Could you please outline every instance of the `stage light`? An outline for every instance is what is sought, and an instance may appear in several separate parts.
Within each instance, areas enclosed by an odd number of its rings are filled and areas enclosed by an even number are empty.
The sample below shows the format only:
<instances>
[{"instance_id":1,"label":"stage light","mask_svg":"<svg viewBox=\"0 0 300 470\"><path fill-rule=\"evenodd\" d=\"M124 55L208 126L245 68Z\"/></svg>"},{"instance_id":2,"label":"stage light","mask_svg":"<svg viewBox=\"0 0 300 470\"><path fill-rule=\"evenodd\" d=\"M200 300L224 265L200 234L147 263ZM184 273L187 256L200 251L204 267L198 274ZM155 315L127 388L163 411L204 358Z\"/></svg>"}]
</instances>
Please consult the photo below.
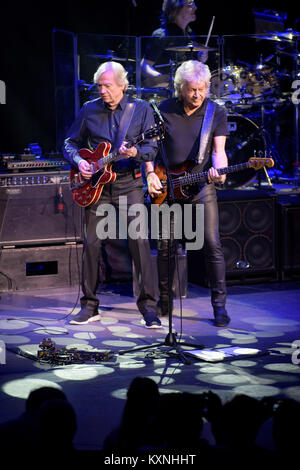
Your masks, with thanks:
<instances>
[{"instance_id":1,"label":"stage light","mask_svg":"<svg viewBox=\"0 0 300 470\"><path fill-rule=\"evenodd\" d=\"M16 398L27 399L31 391L38 389L42 387L51 387L56 388L61 390L61 387L56 383L52 381L36 378L35 379L31 378L25 378L13 380L5 383L2 387L3 392L8 395Z\"/></svg>"},{"instance_id":2,"label":"stage light","mask_svg":"<svg viewBox=\"0 0 300 470\"><path fill-rule=\"evenodd\" d=\"M171 375L178 374L182 372L183 371L176 367L159 368L155 369L154 372L155 374L162 375Z\"/></svg>"},{"instance_id":3,"label":"stage light","mask_svg":"<svg viewBox=\"0 0 300 470\"><path fill-rule=\"evenodd\" d=\"M34 329L34 332L38 334L44 335L55 335L68 334L68 330L66 328L54 326L46 325L48 326L41 327Z\"/></svg>"},{"instance_id":4,"label":"stage light","mask_svg":"<svg viewBox=\"0 0 300 470\"><path fill-rule=\"evenodd\" d=\"M109 375L115 371L113 368L100 365L96 365L69 365L63 368L54 370L53 373L56 376L62 379L72 381L81 381L90 380L95 378L99 376Z\"/></svg>"},{"instance_id":5,"label":"stage light","mask_svg":"<svg viewBox=\"0 0 300 470\"><path fill-rule=\"evenodd\" d=\"M113 347L129 348L137 346L138 345L134 342L125 341L121 340L105 340L107 341L102 341L102 344L104 344L108 346Z\"/></svg>"},{"instance_id":6,"label":"stage light","mask_svg":"<svg viewBox=\"0 0 300 470\"><path fill-rule=\"evenodd\" d=\"M0 320L0 330L9 330L11 329L16 330L25 328L29 326L29 323L20 319L11 319L7 318L9 319Z\"/></svg>"},{"instance_id":7,"label":"stage light","mask_svg":"<svg viewBox=\"0 0 300 470\"><path fill-rule=\"evenodd\" d=\"M233 389L233 393L236 394L244 394L251 397L259 399L271 396L275 396L281 393L281 389L273 386L256 384L250 384L248 385L244 385L238 386Z\"/></svg>"},{"instance_id":8,"label":"stage light","mask_svg":"<svg viewBox=\"0 0 300 470\"><path fill-rule=\"evenodd\" d=\"M146 367L146 365L144 362L140 362L132 360L129 361L119 362L119 369L138 369Z\"/></svg>"},{"instance_id":9,"label":"stage light","mask_svg":"<svg viewBox=\"0 0 300 470\"><path fill-rule=\"evenodd\" d=\"M78 332L80 333L75 333L73 336L76 338L86 340L92 339L90 340L97 339L96 335L92 332Z\"/></svg>"},{"instance_id":10,"label":"stage light","mask_svg":"<svg viewBox=\"0 0 300 470\"><path fill-rule=\"evenodd\" d=\"M267 364L263 367L268 370L275 371L291 373L300 373L300 367L297 365L289 363L274 363L270 364Z\"/></svg>"},{"instance_id":11,"label":"stage light","mask_svg":"<svg viewBox=\"0 0 300 470\"><path fill-rule=\"evenodd\" d=\"M24 336L18 335L1 335L1 339L6 343L4 344L21 344L28 343L30 340L30 338Z\"/></svg>"}]
</instances>

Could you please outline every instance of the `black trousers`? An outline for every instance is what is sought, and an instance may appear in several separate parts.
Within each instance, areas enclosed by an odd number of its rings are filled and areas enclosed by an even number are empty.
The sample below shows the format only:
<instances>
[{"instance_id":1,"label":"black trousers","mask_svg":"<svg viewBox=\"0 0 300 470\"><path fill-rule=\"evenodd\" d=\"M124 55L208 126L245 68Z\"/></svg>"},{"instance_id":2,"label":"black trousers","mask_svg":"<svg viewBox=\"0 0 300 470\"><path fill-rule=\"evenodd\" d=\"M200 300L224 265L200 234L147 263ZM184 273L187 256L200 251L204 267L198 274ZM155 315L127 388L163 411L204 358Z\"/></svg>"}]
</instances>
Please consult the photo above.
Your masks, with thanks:
<instances>
[{"instance_id":1,"label":"black trousers","mask_svg":"<svg viewBox=\"0 0 300 470\"><path fill-rule=\"evenodd\" d=\"M100 303L96 293L99 281L99 266L101 258L101 254L102 240L99 236L99 228L103 222L108 220L106 209L114 213L126 228L135 217L133 216L128 216L128 209L133 204L144 204L143 185L142 177L136 178L131 173L126 175L118 176L115 182L106 184L103 189L100 199L96 204L85 208L84 241L82 276L82 286L83 296L81 299L81 305L96 309ZM142 315L149 311L156 313L156 304L155 291L153 283L154 275L153 275L149 242L148 238L133 238L128 235L128 247L134 263L138 285L138 291L137 306ZM114 231L115 225L114 217L111 218L110 230ZM116 236L112 232L112 237Z\"/></svg>"},{"instance_id":2,"label":"black trousers","mask_svg":"<svg viewBox=\"0 0 300 470\"><path fill-rule=\"evenodd\" d=\"M197 195L193 196L189 203L194 204L204 204L204 249L206 266L209 278L211 293L211 303L213 307L224 307L226 300L226 285L225 276L226 274L224 256L219 235L219 223L218 206L215 186L212 184L206 184ZM167 308L169 301L172 306L173 298L173 293L169 286L172 286L175 270L175 255L178 241L174 237L174 217L171 217L170 240L170 246L167 239L158 239L158 255L157 259L160 299L160 303Z\"/></svg>"}]
</instances>

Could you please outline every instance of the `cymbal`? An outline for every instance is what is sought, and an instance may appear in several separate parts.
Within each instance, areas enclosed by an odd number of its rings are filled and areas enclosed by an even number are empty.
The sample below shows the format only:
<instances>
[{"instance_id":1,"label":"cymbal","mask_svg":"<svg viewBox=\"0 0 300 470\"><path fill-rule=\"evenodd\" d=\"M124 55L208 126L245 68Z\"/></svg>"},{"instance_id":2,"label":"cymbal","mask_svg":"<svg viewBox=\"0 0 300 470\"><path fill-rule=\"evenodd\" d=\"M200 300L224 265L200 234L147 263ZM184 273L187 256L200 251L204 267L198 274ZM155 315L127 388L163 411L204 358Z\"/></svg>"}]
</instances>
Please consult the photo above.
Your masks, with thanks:
<instances>
[{"instance_id":1,"label":"cymbal","mask_svg":"<svg viewBox=\"0 0 300 470\"><path fill-rule=\"evenodd\" d=\"M127 58L123 58L112 55L106 54L101 55L95 54L88 54L87 57L106 59L109 61L135 61L135 59Z\"/></svg>"},{"instance_id":2,"label":"cymbal","mask_svg":"<svg viewBox=\"0 0 300 470\"><path fill-rule=\"evenodd\" d=\"M169 51L180 52L192 52L211 51L216 50L216 48L207 47L207 46L200 44L192 43L190 43L185 46L181 45L182 46L171 46L165 49L165 50Z\"/></svg>"},{"instance_id":3,"label":"cymbal","mask_svg":"<svg viewBox=\"0 0 300 470\"><path fill-rule=\"evenodd\" d=\"M294 40L294 38L299 37L300 37L300 32L294 31L291 29L287 29L286 31L276 32L271 32L274 34L279 38L289 40Z\"/></svg>"},{"instance_id":4,"label":"cymbal","mask_svg":"<svg viewBox=\"0 0 300 470\"><path fill-rule=\"evenodd\" d=\"M282 42L280 41L290 42L294 41L297 37L300 37L300 32L294 31L290 29L288 29L285 31L276 32L278 31L272 31L263 36L259 35L255 35L253 36L259 39L264 39L276 41Z\"/></svg>"}]
</instances>

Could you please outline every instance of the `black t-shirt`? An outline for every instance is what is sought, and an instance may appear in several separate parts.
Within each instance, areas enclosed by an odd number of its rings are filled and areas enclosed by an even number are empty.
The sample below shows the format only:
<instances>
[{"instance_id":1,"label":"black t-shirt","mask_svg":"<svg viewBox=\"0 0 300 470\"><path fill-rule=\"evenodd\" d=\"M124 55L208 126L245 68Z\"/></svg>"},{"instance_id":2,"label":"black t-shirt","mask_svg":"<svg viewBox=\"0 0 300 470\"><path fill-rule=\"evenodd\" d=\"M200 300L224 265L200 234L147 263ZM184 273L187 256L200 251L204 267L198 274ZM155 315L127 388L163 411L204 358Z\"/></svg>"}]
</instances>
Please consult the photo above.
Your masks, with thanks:
<instances>
[{"instance_id":1,"label":"black t-shirt","mask_svg":"<svg viewBox=\"0 0 300 470\"><path fill-rule=\"evenodd\" d=\"M183 107L182 101L176 98L171 98L160 103L159 107L166 128L164 142L169 165L176 166L183 164L187 160L196 160L199 151L200 135L208 98L203 102L202 106L191 115L187 115ZM215 110L212 128L210 143L204 159L198 170L207 170L211 165L211 154L213 137L220 136L228 136L227 121L227 114L225 108L215 103Z\"/></svg>"}]
</instances>

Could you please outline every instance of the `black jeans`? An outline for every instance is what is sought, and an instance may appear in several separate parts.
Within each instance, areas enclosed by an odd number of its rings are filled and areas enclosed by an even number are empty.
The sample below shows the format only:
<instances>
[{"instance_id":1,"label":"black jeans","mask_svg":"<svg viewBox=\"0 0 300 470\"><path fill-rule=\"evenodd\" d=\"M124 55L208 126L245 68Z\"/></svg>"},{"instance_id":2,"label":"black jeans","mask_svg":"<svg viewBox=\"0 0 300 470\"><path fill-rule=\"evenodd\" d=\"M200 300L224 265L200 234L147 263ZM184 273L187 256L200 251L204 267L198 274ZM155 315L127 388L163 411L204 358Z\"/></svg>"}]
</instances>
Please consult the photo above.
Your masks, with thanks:
<instances>
[{"instance_id":1,"label":"black jeans","mask_svg":"<svg viewBox=\"0 0 300 470\"><path fill-rule=\"evenodd\" d=\"M205 262L209 278L211 293L211 303L213 307L224 307L226 302L226 285L225 276L226 274L224 256L219 235L219 223L218 206L215 186L212 184L206 184L197 195L193 196L189 203L194 204L204 204L204 244ZM173 304L173 293L169 286L172 286L175 272L175 256L178 240L174 239L174 218L171 213L170 246L167 239L158 239L158 255L157 259L160 299L160 304L167 307L169 300ZM170 263L167 261L170 257Z\"/></svg>"},{"instance_id":2,"label":"black jeans","mask_svg":"<svg viewBox=\"0 0 300 470\"><path fill-rule=\"evenodd\" d=\"M97 235L97 226L102 220L107 219L107 212L102 214L105 208L104 204L108 204L114 207L118 218L124 221L127 228L134 216L128 216L127 209L133 204L144 204L143 185L142 177L134 178L132 174L119 176L114 183L109 183L104 186L100 199L97 203L89 207L85 208L85 224L84 228L85 232L83 256L82 277L82 290L84 295L81 299L81 305L96 309L99 304L99 300L96 294L99 280L99 267L101 256L102 239ZM155 291L153 283L154 275L153 275L149 242L148 238L139 238L135 239L128 236L128 247L134 263L138 285L138 292L137 305L142 315L149 311L156 313L156 304ZM126 197L126 202L119 204L119 196ZM102 212L99 216L99 208Z\"/></svg>"}]
</instances>

